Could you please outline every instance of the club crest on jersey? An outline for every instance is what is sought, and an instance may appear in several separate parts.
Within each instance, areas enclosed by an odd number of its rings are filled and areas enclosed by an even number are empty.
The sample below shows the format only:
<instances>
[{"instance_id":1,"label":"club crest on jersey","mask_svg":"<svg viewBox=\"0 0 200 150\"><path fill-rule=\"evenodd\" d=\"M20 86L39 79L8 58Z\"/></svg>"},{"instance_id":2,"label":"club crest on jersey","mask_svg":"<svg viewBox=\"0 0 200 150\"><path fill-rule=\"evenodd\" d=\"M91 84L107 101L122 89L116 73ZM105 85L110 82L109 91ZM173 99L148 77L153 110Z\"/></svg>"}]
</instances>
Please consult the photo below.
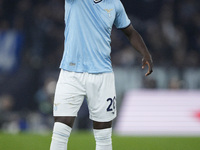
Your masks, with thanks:
<instances>
[{"instance_id":1,"label":"club crest on jersey","mask_svg":"<svg viewBox=\"0 0 200 150\"><path fill-rule=\"evenodd\" d=\"M103 0L92 0L95 2L93 3L98 3L102 1Z\"/></svg>"},{"instance_id":2,"label":"club crest on jersey","mask_svg":"<svg viewBox=\"0 0 200 150\"><path fill-rule=\"evenodd\" d=\"M111 16L111 11L114 9L104 9L108 14L110 18Z\"/></svg>"}]
</instances>

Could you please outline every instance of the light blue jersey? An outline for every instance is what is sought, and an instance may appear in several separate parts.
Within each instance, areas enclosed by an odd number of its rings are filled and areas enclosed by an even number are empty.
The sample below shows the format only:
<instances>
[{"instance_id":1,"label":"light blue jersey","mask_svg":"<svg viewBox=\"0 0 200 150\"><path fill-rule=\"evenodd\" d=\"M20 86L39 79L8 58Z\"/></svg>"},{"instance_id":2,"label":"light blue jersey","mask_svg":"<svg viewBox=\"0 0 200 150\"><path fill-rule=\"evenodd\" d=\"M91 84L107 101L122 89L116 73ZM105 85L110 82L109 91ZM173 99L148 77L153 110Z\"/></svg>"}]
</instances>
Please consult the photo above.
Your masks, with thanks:
<instances>
[{"instance_id":1,"label":"light blue jersey","mask_svg":"<svg viewBox=\"0 0 200 150\"><path fill-rule=\"evenodd\" d=\"M60 67L65 70L76 72L101 73L108 72L112 72L112 67L110 58L111 48L110 44L112 39L110 37L113 24L118 28L125 28L130 25L130 20L129 20L122 4L119 0L65 0L65 22L66 26L65 31L65 45L63 58Z\"/></svg>"}]
</instances>

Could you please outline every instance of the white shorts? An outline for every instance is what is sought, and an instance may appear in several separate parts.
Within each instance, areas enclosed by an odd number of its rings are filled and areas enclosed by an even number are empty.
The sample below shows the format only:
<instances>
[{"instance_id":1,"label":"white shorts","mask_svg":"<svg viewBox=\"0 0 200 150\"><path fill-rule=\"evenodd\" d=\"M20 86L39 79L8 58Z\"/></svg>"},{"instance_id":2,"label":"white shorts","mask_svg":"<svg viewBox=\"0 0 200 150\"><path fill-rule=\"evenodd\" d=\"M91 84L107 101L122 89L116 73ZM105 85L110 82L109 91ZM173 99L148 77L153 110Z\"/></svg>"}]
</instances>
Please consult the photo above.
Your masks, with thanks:
<instances>
[{"instance_id":1,"label":"white shorts","mask_svg":"<svg viewBox=\"0 0 200 150\"><path fill-rule=\"evenodd\" d=\"M87 99L88 107L89 109L90 119L99 122L107 122L113 120L116 116L116 93L115 88L114 73L105 73L97 74L81 73L71 72L63 70L61 70L59 78L57 83L54 102L54 116L77 116L77 114L83 102L85 96Z\"/></svg>"}]
</instances>

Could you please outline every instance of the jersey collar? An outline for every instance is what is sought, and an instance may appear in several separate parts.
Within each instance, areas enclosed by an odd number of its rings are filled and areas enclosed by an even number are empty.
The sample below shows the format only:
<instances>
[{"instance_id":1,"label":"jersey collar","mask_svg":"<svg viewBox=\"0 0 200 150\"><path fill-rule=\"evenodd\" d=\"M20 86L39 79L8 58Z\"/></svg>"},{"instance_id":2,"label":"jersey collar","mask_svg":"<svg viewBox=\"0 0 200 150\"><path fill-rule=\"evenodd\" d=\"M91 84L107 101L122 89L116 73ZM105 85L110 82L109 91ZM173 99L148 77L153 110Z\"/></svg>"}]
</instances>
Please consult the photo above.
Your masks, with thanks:
<instances>
[{"instance_id":1,"label":"jersey collar","mask_svg":"<svg viewBox=\"0 0 200 150\"><path fill-rule=\"evenodd\" d=\"M103 0L92 0L95 2L93 3L98 3L102 1Z\"/></svg>"}]
</instances>

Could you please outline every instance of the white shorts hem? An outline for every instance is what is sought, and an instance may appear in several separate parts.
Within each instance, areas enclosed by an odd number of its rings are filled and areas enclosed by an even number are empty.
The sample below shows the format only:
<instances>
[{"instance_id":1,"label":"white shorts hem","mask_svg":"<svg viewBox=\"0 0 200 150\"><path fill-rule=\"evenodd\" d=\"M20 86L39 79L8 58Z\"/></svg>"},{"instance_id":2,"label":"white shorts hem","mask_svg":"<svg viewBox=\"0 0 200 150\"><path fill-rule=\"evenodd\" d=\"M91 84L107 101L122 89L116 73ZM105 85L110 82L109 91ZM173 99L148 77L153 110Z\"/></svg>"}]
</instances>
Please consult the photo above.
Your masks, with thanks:
<instances>
[{"instance_id":1,"label":"white shorts hem","mask_svg":"<svg viewBox=\"0 0 200 150\"><path fill-rule=\"evenodd\" d=\"M116 117L115 115L115 117L103 119L95 118L90 117L89 116L90 120L98 122L109 122L115 119Z\"/></svg>"}]
</instances>

